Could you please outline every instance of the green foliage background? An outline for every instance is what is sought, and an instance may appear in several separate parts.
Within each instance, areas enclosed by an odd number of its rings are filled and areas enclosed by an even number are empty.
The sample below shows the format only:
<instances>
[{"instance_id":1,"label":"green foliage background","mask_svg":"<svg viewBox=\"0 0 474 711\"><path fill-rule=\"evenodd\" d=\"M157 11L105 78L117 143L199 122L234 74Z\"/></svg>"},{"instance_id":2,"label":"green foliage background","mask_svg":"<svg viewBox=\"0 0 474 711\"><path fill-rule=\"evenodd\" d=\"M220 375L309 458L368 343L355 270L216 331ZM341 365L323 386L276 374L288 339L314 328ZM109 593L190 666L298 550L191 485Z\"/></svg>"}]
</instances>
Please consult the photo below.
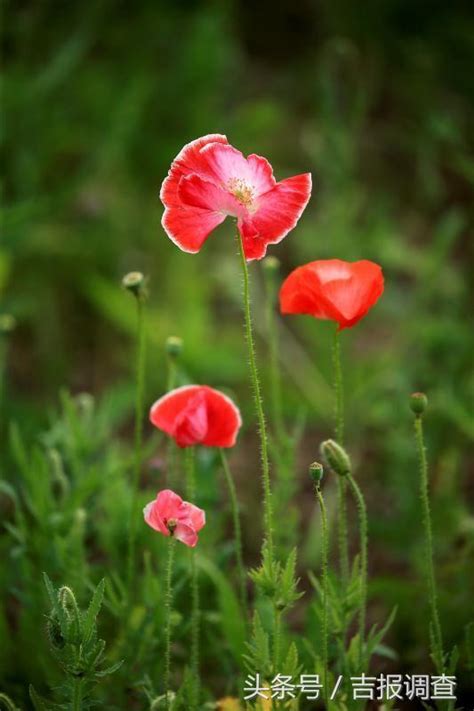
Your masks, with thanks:
<instances>
[{"instance_id":1,"label":"green foliage background","mask_svg":"<svg viewBox=\"0 0 474 711\"><path fill-rule=\"evenodd\" d=\"M371 619L399 605L389 644L399 653L396 670L422 669L427 655L424 588L418 583L422 555L416 464L407 399L412 390L426 390L431 401L426 426L431 474L441 612L449 645L462 644L474 587L473 471L468 457L474 434L473 418L471 249L473 165L473 17L469 3L370 2L287 0L277 3L166 1L66 3L27 0L3 3L2 231L0 245L0 312L14 315L18 327L1 342L6 368L1 400L0 450L5 491L1 501L2 519L13 526L12 484L31 502L23 533L4 532L1 539L3 606L1 654L7 689L25 703L25 681L44 684L47 653L40 612L45 609L42 569L59 584L77 584L87 602L89 584L122 568L126 533L119 523L127 505L123 479L128 466L132 401L134 304L119 286L123 273L137 268L149 276L147 404L166 389L165 337L180 334L185 342L180 379L227 388L239 402L246 425L233 461L244 506L244 535L248 562L258 558L261 520L255 434L241 324L239 267L230 223L222 225L196 257L181 253L163 234L158 190L171 160L186 142L209 132L223 132L237 148L269 157L278 178L309 170L313 173L314 195L297 229L280 245L268 251L281 259L282 277L298 264L318 258L371 259L383 265L387 285L382 301L356 329L343 333L348 440L370 511ZM299 451L293 504L302 571L319 564L318 525L306 466L318 456L319 441L331 434L330 325L296 317L280 323L285 415L290 426L305 416L306 428ZM209 507L204 569L223 606L229 603L219 565L228 559L226 510L207 454L202 456L201 504ZM41 481L51 446L60 451L77 492L55 521ZM83 441L71 436L72 401L63 394L63 415L57 415L60 388L76 393L90 391L99 402ZM232 654L221 659L210 608L210 629L205 660L207 684L217 694L228 691ZM87 575L66 581L70 525L82 517L84 511ZM260 360L264 363L267 344L260 264L251 267ZM143 501L162 485L162 466L144 472ZM162 443L147 430L149 459L164 454ZM141 530L141 545L159 557L162 547ZM231 648L241 645L241 630L224 630ZM146 595L152 610L154 586L151 573ZM33 638L41 654L21 647ZM113 601L109 601L108 628L113 629ZM33 529L35 541L20 539ZM13 449L8 432L15 422ZM461 679L468 699L469 681Z\"/></svg>"}]
</instances>

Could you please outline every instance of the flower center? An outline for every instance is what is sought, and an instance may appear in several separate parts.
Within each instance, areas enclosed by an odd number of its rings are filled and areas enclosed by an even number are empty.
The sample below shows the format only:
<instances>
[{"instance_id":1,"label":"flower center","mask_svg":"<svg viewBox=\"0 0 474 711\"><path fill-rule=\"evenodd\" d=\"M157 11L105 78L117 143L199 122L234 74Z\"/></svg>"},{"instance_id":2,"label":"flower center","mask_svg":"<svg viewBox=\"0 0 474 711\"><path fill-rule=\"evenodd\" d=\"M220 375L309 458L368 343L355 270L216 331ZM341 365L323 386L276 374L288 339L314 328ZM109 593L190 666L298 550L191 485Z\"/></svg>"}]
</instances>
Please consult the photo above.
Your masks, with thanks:
<instances>
[{"instance_id":1,"label":"flower center","mask_svg":"<svg viewBox=\"0 0 474 711\"><path fill-rule=\"evenodd\" d=\"M246 183L243 179L237 178L231 178L227 184L227 188L239 202L248 208L251 206L254 198L254 193L253 188Z\"/></svg>"},{"instance_id":2,"label":"flower center","mask_svg":"<svg viewBox=\"0 0 474 711\"><path fill-rule=\"evenodd\" d=\"M166 519L165 524L169 531L172 536L177 526L177 520L173 518L171 518L167 520Z\"/></svg>"}]
</instances>

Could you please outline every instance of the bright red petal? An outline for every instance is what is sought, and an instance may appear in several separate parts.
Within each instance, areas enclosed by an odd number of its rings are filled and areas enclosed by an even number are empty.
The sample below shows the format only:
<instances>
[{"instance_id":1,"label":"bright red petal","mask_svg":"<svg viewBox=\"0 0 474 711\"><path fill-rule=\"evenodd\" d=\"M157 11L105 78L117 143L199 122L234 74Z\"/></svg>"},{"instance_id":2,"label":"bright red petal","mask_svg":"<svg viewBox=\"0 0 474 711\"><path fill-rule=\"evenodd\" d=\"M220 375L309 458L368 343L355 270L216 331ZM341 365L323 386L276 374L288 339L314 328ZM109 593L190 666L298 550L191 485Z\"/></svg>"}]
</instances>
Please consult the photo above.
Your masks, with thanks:
<instances>
[{"instance_id":1,"label":"bright red petal","mask_svg":"<svg viewBox=\"0 0 474 711\"><path fill-rule=\"evenodd\" d=\"M200 155L202 159L202 171L207 175L217 184L231 191L239 183L248 187L255 198L271 190L276 184L270 164L265 158L252 154L246 159L242 153L229 144L213 142L206 145L201 151Z\"/></svg>"},{"instance_id":2,"label":"bright red petal","mask_svg":"<svg viewBox=\"0 0 474 711\"><path fill-rule=\"evenodd\" d=\"M280 291L280 305L282 313L292 313L309 314L316 318L333 320L338 323L340 329L351 327L361 319L376 302L383 292L384 285L382 270L377 264L366 260L350 263L335 259L315 261L296 269L287 277Z\"/></svg>"},{"instance_id":3,"label":"bright red petal","mask_svg":"<svg viewBox=\"0 0 474 711\"><path fill-rule=\"evenodd\" d=\"M175 389L158 400L152 407L150 413L150 419L153 424L174 438L180 446L190 446L194 444L202 444L206 446L227 447L232 447L235 443L241 423L239 410L230 399L218 391L207 386L190 385ZM205 417L202 408L205 407Z\"/></svg>"},{"instance_id":4,"label":"bright red petal","mask_svg":"<svg viewBox=\"0 0 474 711\"><path fill-rule=\"evenodd\" d=\"M218 134L210 134L192 141L183 147L183 148L173 161L167 177L163 182L160 193L160 198L165 207L169 207L179 205L180 201L177 195L179 180L185 175L195 173L202 176L202 170L203 164L200 152L203 147L210 143L218 143L227 144L227 139L224 135Z\"/></svg>"},{"instance_id":5,"label":"bright red petal","mask_svg":"<svg viewBox=\"0 0 474 711\"><path fill-rule=\"evenodd\" d=\"M207 446L228 448L234 446L242 423L239 409L235 405L232 400L220 392L207 386L203 386L206 396L208 415L208 431L202 443Z\"/></svg>"},{"instance_id":6,"label":"bright red petal","mask_svg":"<svg viewBox=\"0 0 474 711\"><path fill-rule=\"evenodd\" d=\"M212 212L206 209L184 206L177 206L165 210L162 220L162 225L169 238L183 251L190 253L198 253L203 244L213 230L226 219L226 215L218 212Z\"/></svg>"},{"instance_id":7,"label":"bright red petal","mask_svg":"<svg viewBox=\"0 0 474 711\"><path fill-rule=\"evenodd\" d=\"M196 175L191 175L180 179L178 194L183 206L188 206L218 212L225 215L229 214L236 215L242 210L242 206L233 195L217 186L213 182L204 179Z\"/></svg>"},{"instance_id":8,"label":"bright red petal","mask_svg":"<svg viewBox=\"0 0 474 711\"><path fill-rule=\"evenodd\" d=\"M255 213L249 218L243 221L239 226L243 241L245 254L247 259L261 259L266 253L267 245L278 243L295 227L311 196L311 175L307 173L289 178L278 183L269 191L258 198L256 202L257 208Z\"/></svg>"}]
</instances>

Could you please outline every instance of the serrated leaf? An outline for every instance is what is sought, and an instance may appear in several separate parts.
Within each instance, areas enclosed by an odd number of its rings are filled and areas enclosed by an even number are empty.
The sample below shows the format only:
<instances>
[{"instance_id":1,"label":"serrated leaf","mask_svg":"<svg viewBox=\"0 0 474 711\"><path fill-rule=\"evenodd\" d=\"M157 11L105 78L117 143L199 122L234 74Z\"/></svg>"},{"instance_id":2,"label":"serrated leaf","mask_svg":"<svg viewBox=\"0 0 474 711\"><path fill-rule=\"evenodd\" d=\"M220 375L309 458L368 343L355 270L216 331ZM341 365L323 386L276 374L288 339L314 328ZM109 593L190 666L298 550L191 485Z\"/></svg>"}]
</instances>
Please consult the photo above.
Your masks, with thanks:
<instances>
[{"instance_id":1,"label":"serrated leaf","mask_svg":"<svg viewBox=\"0 0 474 711\"><path fill-rule=\"evenodd\" d=\"M105 588L105 579L102 579L97 586L95 590L83 621L83 641L86 642L90 639L94 629L97 617L101 608L103 600Z\"/></svg>"}]
</instances>

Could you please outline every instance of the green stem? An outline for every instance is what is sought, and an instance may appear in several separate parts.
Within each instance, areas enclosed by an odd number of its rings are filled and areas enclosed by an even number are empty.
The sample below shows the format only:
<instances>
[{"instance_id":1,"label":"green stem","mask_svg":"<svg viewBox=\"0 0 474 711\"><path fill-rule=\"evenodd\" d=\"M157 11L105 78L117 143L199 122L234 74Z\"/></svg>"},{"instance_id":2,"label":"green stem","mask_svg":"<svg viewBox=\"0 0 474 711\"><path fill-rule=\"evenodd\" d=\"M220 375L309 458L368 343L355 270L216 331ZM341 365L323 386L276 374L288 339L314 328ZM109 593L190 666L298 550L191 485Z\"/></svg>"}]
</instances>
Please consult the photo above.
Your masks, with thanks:
<instances>
[{"instance_id":1,"label":"green stem","mask_svg":"<svg viewBox=\"0 0 474 711\"><path fill-rule=\"evenodd\" d=\"M344 400L340 348L340 340L338 326L336 323L334 335L332 354L334 390L335 396L335 439L342 447L344 436ZM344 583L347 583L349 576L349 555L348 536L347 513L346 501L347 495L346 491L347 487L345 479L341 477L338 480L338 531L339 553L341 575Z\"/></svg>"},{"instance_id":2,"label":"green stem","mask_svg":"<svg viewBox=\"0 0 474 711\"><path fill-rule=\"evenodd\" d=\"M368 525L366 505L363 495L357 483L351 474L347 474L347 480L356 500L359 519L360 543L360 576L359 580L360 584L359 593L359 635L360 639L359 660L360 665L363 660L366 619L367 597L368 559Z\"/></svg>"},{"instance_id":3,"label":"green stem","mask_svg":"<svg viewBox=\"0 0 474 711\"><path fill-rule=\"evenodd\" d=\"M177 446L175 441L171 436L167 443L166 461L167 465L167 484L169 488L173 489L175 484L178 454L177 453ZM167 384L167 392L169 392L176 387L176 381L177 371L176 358L168 355L167 362L168 369Z\"/></svg>"},{"instance_id":4,"label":"green stem","mask_svg":"<svg viewBox=\"0 0 474 711\"><path fill-rule=\"evenodd\" d=\"M199 648L200 626L200 607L198 577L195 550L190 550L191 556L191 593L192 599L191 622L191 641L190 664L192 676L190 707L190 711L197 711L198 707L199 693ZM195 452L194 447L187 447L185 452L187 497L190 502L194 501L196 488L195 481Z\"/></svg>"},{"instance_id":5,"label":"green stem","mask_svg":"<svg viewBox=\"0 0 474 711\"><path fill-rule=\"evenodd\" d=\"M245 568L243 562L241 527L239 511L239 507L234 480L228 462L226 455L221 447L220 452L222 465L228 488L230 497L233 521L235 544L235 551L237 567L239 579L240 596L242 607L246 621L248 618L248 608L246 584L246 577Z\"/></svg>"},{"instance_id":6,"label":"green stem","mask_svg":"<svg viewBox=\"0 0 474 711\"><path fill-rule=\"evenodd\" d=\"M175 540L174 536L170 536L168 546L168 555L165 582L165 649L164 672L164 681L165 709L168 711L169 707L169 702L168 697L170 677L171 655L171 622L172 600L172 580Z\"/></svg>"},{"instance_id":7,"label":"green stem","mask_svg":"<svg viewBox=\"0 0 474 711\"><path fill-rule=\"evenodd\" d=\"M270 559L273 560L273 521L272 500L266 426L261 391L258 374L251 316L249 273L241 236L237 229L237 238L242 268L245 326L249 358L250 372L259 431L262 468L262 479L263 493L265 536L264 542L268 549Z\"/></svg>"},{"instance_id":8,"label":"green stem","mask_svg":"<svg viewBox=\"0 0 474 711\"><path fill-rule=\"evenodd\" d=\"M327 516L326 509L322 493L318 485L316 488L316 494L318 501L321 514L322 542L322 562L321 560L322 576L323 604L322 629L322 646L325 702L327 710L329 706L328 694L329 692L328 685L328 570L329 542Z\"/></svg>"},{"instance_id":9,"label":"green stem","mask_svg":"<svg viewBox=\"0 0 474 711\"><path fill-rule=\"evenodd\" d=\"M424 441L422 417L418 415L415 419L415 434L418 452L420 472L420 493L422 509L422 515L425 537L425 559L426 581L428 589L431 618L432 640L432 655L439 670L444 672L444 664L443 641L437 599L437 593L433 557L433 537L429 497L428 470Z\"/></svg>"},{"instance_id":10,"label":"green stem","mask_svg":"<svg viewBox=\"0 0 474 711\"><path fill-rule=\"evenodd\" d=\"M274 610L274 634L273 657L274 674L275 676L280 672L279 668L281 652L281 634L282 612L275 607Z\"/></svg>"},{"instance_id":11,"label":"green stem","mask_svg":"<svg viewBox=\"0 0 474 711\"><path fill-rule=\"evenodd\" d=\"M137 518L136 513L140 475L142 462L142 452L144 408L145 362L145 337L144 308L142 299L137 296L137 346L136 369L135 427L134 454L134 464L133 468L131 500L129 519L128 579L129 595L132 588L132 582L135 565L135 556L137 528Z\"/></svg>"},{"instance_id":12,"label":"green stem","mask_svg":"<svg viewBox=\"0 0 474 711\"><path fill-rule=\"evenodd\" d=\"M73 711L82 711L82 679L74 679L73 684L73 694L71 706Z\"/></svg>"},{"instance_id":13,"label":"green stem","mask_svg":"<svg viewBox=\"0 0 474 711\"><path fill-rule=\"evenodd\" d=\"M273 275L267 275L266 284L266 319L269 347L269 364L272 420L273 426L277 439L278 448L284 443L286 436L283 419L282 396L279 362L277 325L274 306L275 296L275 289Z\"/></svg>"}]
</instances>

